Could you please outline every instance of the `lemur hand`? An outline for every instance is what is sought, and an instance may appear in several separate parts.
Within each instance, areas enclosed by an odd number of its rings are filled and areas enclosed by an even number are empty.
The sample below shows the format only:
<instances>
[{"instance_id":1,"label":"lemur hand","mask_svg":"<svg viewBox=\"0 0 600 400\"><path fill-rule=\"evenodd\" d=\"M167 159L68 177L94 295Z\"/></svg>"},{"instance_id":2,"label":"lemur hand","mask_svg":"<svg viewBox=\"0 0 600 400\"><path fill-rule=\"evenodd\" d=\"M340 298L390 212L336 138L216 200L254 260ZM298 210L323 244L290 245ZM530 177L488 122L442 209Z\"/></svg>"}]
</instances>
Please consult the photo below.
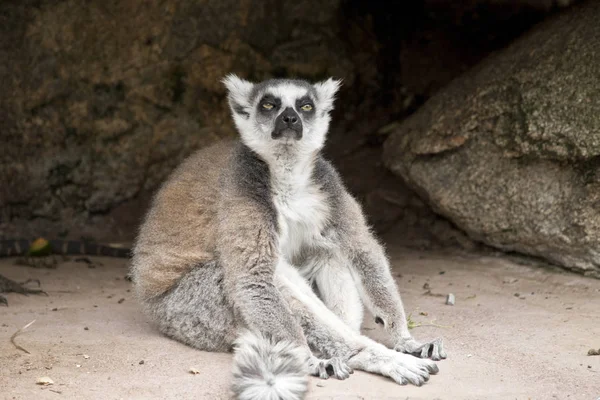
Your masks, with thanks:
<instances>
[{"instance_id":1,"label":"lemur hand","mask_svg":"<svg viewBox=\"0 0 600 400\"><path fill-rule=\"evenodd\" d=\"M428 342L421 343L412 338L408 339L401 339L394 347L395 350L401 352L410 354L422 358L430 358L435 361L447 358L447 356L444 350L443 342L441 338L437 338Z\"/></svg>"},{"instance_id":2,"label":"lemur hand","mask_svg":"<svg viewBox=\"0 0 600 400\"><path fill-rule=\"evenodd\" d=\"M340 358L320 359L312 355L309 359L309 373L314 376L318 376L322 379L328 379L330 375L334 375L337 379L342 380L349 378L349 375L353 373L353 370L344 362Z\"/></svg>"}]
</instances>

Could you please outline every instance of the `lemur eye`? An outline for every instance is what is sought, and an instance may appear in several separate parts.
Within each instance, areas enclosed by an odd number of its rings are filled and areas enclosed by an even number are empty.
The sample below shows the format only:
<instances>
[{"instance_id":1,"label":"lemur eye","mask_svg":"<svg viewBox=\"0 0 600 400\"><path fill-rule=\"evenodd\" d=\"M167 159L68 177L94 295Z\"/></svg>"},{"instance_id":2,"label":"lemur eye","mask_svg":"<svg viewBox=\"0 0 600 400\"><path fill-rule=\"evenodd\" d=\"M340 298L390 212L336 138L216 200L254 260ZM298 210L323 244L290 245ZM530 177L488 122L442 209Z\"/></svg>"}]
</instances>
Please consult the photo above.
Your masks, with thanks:
<instances>
[{"instance_id":1,"label":"lemur eye","mask_svg":"<svg viewBox=\"0 0 600 400\"><path fill-rule=\"evenodd\" d=\"M273 109L274 107L274 105L270 103L264 103L262 106L264 109L269 110Z\"/></svg>"},{"instance_id":2,"label":"lemur eye","mask_svg":"<svg viewBox=\"0 0 600 400\"><path fill-rule=\"evenodd\" d=\"M306 104L301 107L302 110L307 112L312 110L313 108L313 106L309 104Z\"/></svg>"}]
</instances>

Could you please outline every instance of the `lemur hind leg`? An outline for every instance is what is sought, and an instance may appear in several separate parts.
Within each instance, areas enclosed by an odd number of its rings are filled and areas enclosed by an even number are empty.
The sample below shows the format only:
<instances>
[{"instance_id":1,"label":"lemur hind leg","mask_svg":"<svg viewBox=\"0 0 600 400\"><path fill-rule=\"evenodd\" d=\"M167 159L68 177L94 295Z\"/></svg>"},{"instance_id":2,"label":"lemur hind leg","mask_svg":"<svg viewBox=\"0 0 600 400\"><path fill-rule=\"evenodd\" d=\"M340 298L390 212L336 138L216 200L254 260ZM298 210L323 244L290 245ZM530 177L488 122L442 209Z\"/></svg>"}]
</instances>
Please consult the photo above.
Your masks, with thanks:
<instances>
[{"instance_id":1,"label":"lemur hind leg","mask_svg":"<svg viewBox=\"0 0 600 400\"><path fill-rule=\"evenodd\" d=\"M160 331L167 336L201 350L226 352L233 350L235 343L241 332L247 329L243 322L235 317L232 304L225 298L223 284L224 270L213 262L197 267L185 275L176 286L163 295L151 301L146 303L146 310L153 320L157 322ZM309 350L307 345L308 365L310 374L326 379L330 374L334 375L339 379L346 379L352 371L344 365L337 358L323 359L314 356Z\"/></svg>"},{"instance_id":2,"label":"lemur hind leg","mask_svg":"<svg viewBox=\"0 0 600 400\"><path fill-rule=\"evenodd\" d=\"M214 261L197 267L185 275L176 286L163 295L147 303L146 308L149 314L158 324L160 330L166 335L201 350L210 351L230 351L238 333L232 307L229 303L224 294L223 282L224 272Z\"/></svg>"},{"instance_id":3,"label":"lemur hind leg","mask_svg":"<svg viewBox=\"0 0 600 400\"><path fill-rule=\"evenodd\" d=\"M314 277L319 296L325 305L354 331L359 333L362 324L364 313L364 309L357 284L352 276L351 272L346 263L341 262L341 260L334 259L318 270Z\"/></svg>"},{"instance_id":4,"label":"lemur hind leg","mask_svg":"<svg viewBox=\"0 0 600 400\"><path fill-rule=\"evenodd\" d=\"M428 380L430 375L438 372L438 368L434 362L394 351L358 333L347 325L324 304L312 290L307 281L301 277L297 270L293 267L280 263L277 269L276 281L279 289L288 303L293 313L300 322L308 342L312 349L325 358L336 360L337 364L348 367L378 374L388 377L400 384L410 383L419 386Z\"/></svg>"}]
</instances>

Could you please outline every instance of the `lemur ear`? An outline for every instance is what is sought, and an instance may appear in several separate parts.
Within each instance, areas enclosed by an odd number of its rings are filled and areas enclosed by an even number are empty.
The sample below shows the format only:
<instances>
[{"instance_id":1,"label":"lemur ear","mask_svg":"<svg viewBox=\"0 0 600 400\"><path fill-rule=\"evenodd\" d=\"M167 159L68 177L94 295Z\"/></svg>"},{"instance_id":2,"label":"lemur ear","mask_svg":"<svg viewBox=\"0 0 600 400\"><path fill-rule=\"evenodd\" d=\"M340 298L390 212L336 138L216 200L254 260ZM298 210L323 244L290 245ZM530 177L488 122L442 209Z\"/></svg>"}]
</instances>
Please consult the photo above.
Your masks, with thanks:
<instances>
[{"instance_id":1,"label":"lemur ear","mask_svg":"<svg viewBox=\"0 0 600 400\"><path fill-rule=\"evenodd\" d=\"M326 80L316 83L313 85L316 91L320 107L324 112L328 112L332 110L335 96L342 84L342 80L330 78Z\"/></svg>"},{"instance_id":2,"label":"lemur ear","mask_svg":"<svg viewBox=\"0 0 600 400\"><path fill-rule=\"evenodd\" d=\"M250 94L255 84L240 78L234 74L228 74L222 81L228 91L228 99L230 107L233 113L241 116L245 118L249 118L251 104L250 103Z\"/></svg>"}]
</instances>

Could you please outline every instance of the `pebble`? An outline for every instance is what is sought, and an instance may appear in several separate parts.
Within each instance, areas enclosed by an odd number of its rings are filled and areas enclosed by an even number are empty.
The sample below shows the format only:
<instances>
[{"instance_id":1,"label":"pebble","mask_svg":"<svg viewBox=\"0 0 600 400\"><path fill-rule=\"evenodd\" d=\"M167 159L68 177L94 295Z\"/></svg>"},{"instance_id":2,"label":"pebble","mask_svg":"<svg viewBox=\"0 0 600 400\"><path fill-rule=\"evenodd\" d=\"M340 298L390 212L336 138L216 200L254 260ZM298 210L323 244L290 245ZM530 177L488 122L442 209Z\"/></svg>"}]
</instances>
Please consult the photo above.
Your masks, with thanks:
<instances>
[{"instance_id":1,"label":"pebble","mask_svg":"<svg viewBox=\"0 0 600 400\"><path fill-rule=\"evenodd\" d=\"M455 305L455 295L451 293L450 292L447 296L446 301L446 305Z\"/></svg>"}]
</instances>

